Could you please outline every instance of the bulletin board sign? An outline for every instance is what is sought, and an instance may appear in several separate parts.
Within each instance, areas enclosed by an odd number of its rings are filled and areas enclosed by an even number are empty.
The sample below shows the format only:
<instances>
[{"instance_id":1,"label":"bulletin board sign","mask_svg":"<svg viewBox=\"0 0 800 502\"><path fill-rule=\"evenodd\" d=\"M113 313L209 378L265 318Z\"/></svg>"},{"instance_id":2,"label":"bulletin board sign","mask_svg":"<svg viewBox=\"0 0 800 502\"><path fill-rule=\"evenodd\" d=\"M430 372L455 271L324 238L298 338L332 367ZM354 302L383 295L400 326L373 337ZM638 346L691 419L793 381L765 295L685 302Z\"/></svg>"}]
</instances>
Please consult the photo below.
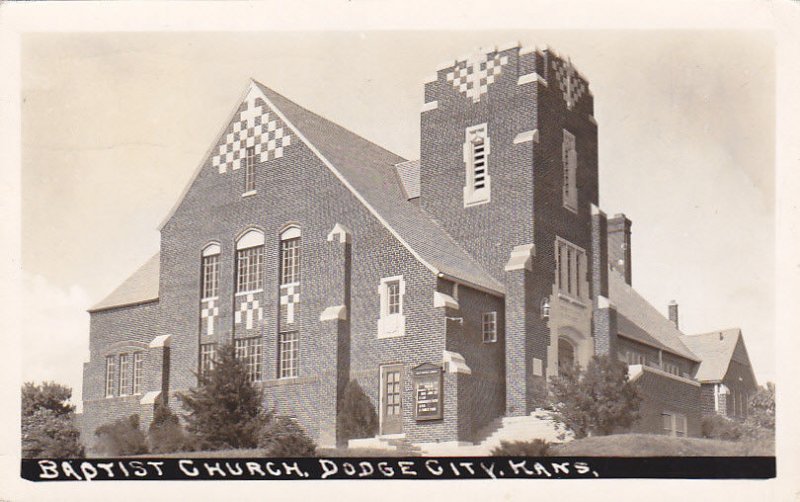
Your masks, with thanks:
<instances>
[{"instance_id":1,"label":"bulletin board sign","mask_svg":"<svg viewBox=\"0 0 800 502\"><path fill-rule=\"evenodd\" d=\"M443 394L442 375L443 373L441 365L436 365L429 363L425 363L412 369L413 384L415 401L414 402L415 420L420 421L442 419L443 415Z\"/></svg>"}]
</instances>

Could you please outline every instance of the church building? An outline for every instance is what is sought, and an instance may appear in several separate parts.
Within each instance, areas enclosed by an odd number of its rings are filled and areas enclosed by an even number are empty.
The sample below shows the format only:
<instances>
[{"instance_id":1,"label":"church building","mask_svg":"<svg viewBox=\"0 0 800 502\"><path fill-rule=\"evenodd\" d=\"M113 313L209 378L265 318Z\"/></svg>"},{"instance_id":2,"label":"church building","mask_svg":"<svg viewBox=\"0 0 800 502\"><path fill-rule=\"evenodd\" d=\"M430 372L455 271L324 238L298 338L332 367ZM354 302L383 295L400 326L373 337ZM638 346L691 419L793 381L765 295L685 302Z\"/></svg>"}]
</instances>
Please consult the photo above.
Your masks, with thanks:
<instances>
[{"instance_id":1,"label":"church building","mask_svg":"<svg viewBox=\"0 0 800 502\"><path fill-rule=\"evenodd\" d=\"M609 354L625 362L644 396L637 431L694 436L700 435L703 385L696 373L706 363L674 321L666 318L632 288L631 221L623 215L608 216L599 208L597 124L589 84L568 60L551 51L510 45L444 63L424 83L419 160L403 158L306 109L259 82L251 81L174 207L160 226L160 251L91 311L90 359L84 366L82 434L88 444L101 424L136 413L146 428L159 401L179 410L176 394L198 385L197 374L211 369L219 345L232 342L254 381L264 389L265 406L296 419L321 446L337 445L337 410L346 383L357 380L378 411L380 438L401 438L411 444L473 444L493 422L511 417L532 417L545 403L545 382L573 363L585 366L594 354Z\"/></svg>"}]
</instances>

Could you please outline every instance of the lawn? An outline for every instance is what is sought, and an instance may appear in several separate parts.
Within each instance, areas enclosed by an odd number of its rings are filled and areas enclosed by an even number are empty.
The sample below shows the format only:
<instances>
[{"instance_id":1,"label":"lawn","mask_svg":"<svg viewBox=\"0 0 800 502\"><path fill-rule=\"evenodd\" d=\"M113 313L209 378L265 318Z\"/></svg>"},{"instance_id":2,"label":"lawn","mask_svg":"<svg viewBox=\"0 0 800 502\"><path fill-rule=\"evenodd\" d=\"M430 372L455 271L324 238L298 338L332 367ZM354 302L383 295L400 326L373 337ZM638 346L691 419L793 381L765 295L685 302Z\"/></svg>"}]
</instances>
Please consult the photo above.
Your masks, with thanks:
<instances>
[{"instance_id":1,"label":"lawn","mask_svg":"<svg viewBox=\"0 0 800 502\"><path fill-rule=\"evenodd\" d=\"M774 456L774 440L751 440L731 441L697 438L683 438L643 434L620 434L618 435L589 437L553 446L550 450L552 456L608 456L631 457L681 456Z\"/></svg>"}]
</instances>

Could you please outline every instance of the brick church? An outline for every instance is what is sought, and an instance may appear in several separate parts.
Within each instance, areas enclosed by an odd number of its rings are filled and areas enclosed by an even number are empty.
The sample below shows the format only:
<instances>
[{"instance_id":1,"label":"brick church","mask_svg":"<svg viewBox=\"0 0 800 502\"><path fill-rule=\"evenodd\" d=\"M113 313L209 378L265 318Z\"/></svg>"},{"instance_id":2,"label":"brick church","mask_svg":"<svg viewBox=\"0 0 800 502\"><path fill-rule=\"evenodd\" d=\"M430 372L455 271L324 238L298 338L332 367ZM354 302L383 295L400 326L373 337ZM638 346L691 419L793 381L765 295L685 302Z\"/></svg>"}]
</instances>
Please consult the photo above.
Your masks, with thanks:
<instances>
[{"instance_id":1,"label":"brick church","mask_svg":"<svg viewBox=\"0 0 800 502\"><path fill-rule=\"evenodd\" d=\"M337 407L347 381L357 380L375 406L380 422L379 438L401 438L413 444L473 444L497 420L535 415L542 406L545 383L567 365L586 365L594 354L610 354L626 362L644 397L637 431L697 436L703 412L745 416L747 400L757 385L739 331L686 337L678 328L677 304L666 318L632 288L631 221L623 215L609 217L599 208L597 130L589 84L570 62L551 51L509 45L443 64L424 84L419 161L404 159L308 110L262 84L252 81L161 228L160 251L91 311L90 359L84 366L82 434L89 444L98 425L137 412L146 428L158 401L179 409L175 394L197 385L197 375L212 368L218 346L233 342L252 379L264 389L265 405L295 419L322 445L336 445Z\"/></svg>"}]
</instances>

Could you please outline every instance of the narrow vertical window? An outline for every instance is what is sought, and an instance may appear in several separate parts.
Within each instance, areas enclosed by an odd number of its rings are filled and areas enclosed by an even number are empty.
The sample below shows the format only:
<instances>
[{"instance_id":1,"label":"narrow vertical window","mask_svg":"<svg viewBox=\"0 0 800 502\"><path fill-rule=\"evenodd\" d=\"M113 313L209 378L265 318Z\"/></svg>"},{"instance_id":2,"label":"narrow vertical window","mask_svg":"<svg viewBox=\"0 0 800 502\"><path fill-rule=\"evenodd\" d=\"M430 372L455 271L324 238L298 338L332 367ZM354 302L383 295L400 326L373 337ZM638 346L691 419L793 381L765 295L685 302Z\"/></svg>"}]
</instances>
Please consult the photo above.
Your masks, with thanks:
<instances>
[{"instance_id":1,"label":"narrow vertical window","mask_svg":"<svg viewBox=\"0 0 800 502\"><path fill-rule=\"evenodd\" d=\"M243 339L236 340L235 345L236 358L244 362L247 370L248 379L251 381L262 381L262 341L260 337L255 338Z\"/></svg>"},{"instance_id":2,"label":"narrow vertical window","mask_svg":"<svg viewBox=\"0 0 800 502\"><path fill-rule=\"evenodd\" d=\"M133 355L133 383L132 394L140 394L142 390L143 359L143 355L142 352L134 352Z\"/></svg>"},{"instance_id":3,"label":"narrow vertical window","mask_svg":"<svg viewBox=\"0 0 800 502\"><path fill-rule=\"evenodd\" d=\"M400 291L400 280L394 280L386 283L387 293L387 315L399 314L401 306Z\"/></svg>"},{"instance_id":4,"label":"narrow vertical window","mask_svg":"<svg viewBox=\"0 0 800 502\"><path fill-rule=\"evenodd\" d=\"M482 334L484 343L497 342L497 325L496 312L487 312L483 314L482 323Z\"/></svg>"},{"instance_id":5,"label":"narrow vertical window","mask_svg":"<svg viewBox=\"0 0 800 502\"><path fill-rule=\"evenodd\" d=\"M130 358L129 354L121 354L119 357L119 395L126 395L130 394Z\"/></svg>"},{"instance_id":6,"label":"narrow vertical window","mask_svg":"<svg viewBox=\"0 0 800 502\"><path fill-rule=\"evenodd\" d=\"M297 331L280 333L279 338L279 345L278 378L294 378L298 376L299 341Z\"/></svg>"},{"instance_id":7,"label":"narrow vertical window","mask_svg":"<svg viewBox=\"0 0 800 502\"><path fill-rule=\"evenodd\" d=\"M298 283L300 279L300 237L285 239L281 240L281 285Z\"/></svg>"},{"instance_id":8,"label":"narrow vertical window","mask_svg":"<svg viewBox=\"0 0 800 502\"><path fill-rule=\"evenodd\" d=\"M556 263L556 274L558 289L560 293L576 299L585 299L587 289L580 287L583 280L582 274L586 267L583 265L585 258L585 251L578 247L560 238L556 239L555 247Z\"/></svg>"},{"instance_id":9,"label":"narrow vertical window","mask_svg":"<svg viewBox=\"0 0 800 502\"><path fill-rule=\"evenodd\" d=\"M261 282L263 266L263 254L264 238L263 233L257 230L251 230L244 235L237 241L236 288L237 293L251 292L261 289Z\"/></svg>"},{"instance_id":10,"label":"narrow vertical window","mask_svg":"<svg viewBox=\"0 0 800 502\"><path fill-rule=\"evenodd\" d=\"M244 189L245 193L256 191L256 180L255 157L255 147L248 147L246 151L245 185Z\"/></svg>"},{"instance_id":11,"label":"narrow vertical window","mask_svg":"<svg viewBox=\"0 0 800 502\"><path fill-rule=\"evenodd\" d=\"M200 359L200 372L201 376L206 377L208 376L210 371L214 368L214 364L216 355L216 343L208 343L204 344L201 344Z\"/></svg>"},{"instance_id":12,"label":"narrow vertical window","mask_svg":"<svg viewBox=\"0 0 800 502\"><path fill-rule=\"evenodd\" d=\"M114 387L116 368L115 356L106 356L106 368L105 381L106 385L105 392L106 397L112 397L114 394Z\"/></svg>"},{"instance_id":13,"label":"narrow vertical window","mask_svg":"<svg viewBox=\"0 0 800 502\"><path fill-rule=\"evenodd\" d=\"M380 317L378 321L378 336L383 337L402 336L405 332L405 317L403 313L404 307L405 282L402 276L396 276L381 279L379 290L380 296Z\"/></svg>"},{"instance_id":14,"label":"narrow vertical window","mask_svg":"<svg viewBox=\"0 0 800 502\"><path fill-rule=\"evenodd\" d=\"M487 133L487 124L482 124L466 129L463 150L466 172L466 181L464 189L464 206L466 207L490 201L490 186L489 165L490 143Z\"/></svg>"},{"instance_id":15,"label":"narrow vertical window","mask_svg":"<svg viewBox=\"0 0 800 502\"><path fill-rule=\"evenodd\" d=\"M563 174L563 203L564 207L574 212L577 212L578 203L577 184L577 171L578 163L575 136L566 130L563 130L562 156Z\"/></svg>"},{"instance_id":16,"label":"narrow vertical window","mask_svg":"<svg viewBox=\"0 0 800 502\"><path fill-rule=\"evenodd\" d=\"M203 256L202 261L202 299L208 299L218 297L219 265L219 254L213 254L215 255Z\"/></svg>"}]
</instances>

